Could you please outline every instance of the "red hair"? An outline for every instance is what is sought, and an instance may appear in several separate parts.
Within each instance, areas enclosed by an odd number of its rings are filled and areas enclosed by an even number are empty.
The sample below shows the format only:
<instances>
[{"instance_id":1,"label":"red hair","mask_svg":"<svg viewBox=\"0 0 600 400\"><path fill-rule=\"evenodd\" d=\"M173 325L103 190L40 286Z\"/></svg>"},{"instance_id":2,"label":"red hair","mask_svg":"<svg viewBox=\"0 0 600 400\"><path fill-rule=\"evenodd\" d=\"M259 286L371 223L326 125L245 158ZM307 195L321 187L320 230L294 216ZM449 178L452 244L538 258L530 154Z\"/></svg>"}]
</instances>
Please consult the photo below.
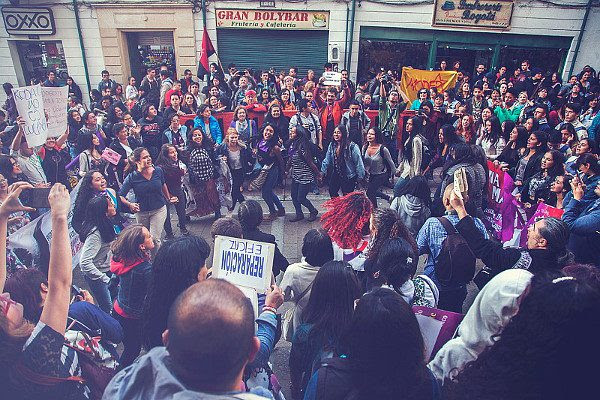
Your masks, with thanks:
<instances>
[{"instance_id":1,"label":"red hair","mask_svg":"<svg viewBox=\"0 0 600 400\"><path fill-rule=\"evenodd\" d=\"M372 204L363 192L356 191L341 197L335 197L322 204L328 211L322 215L321 219L322 227L336 244L342 248L346 249L357 248L363 237L362 231L364 226L369 223L372 210Z\"/></svg>"}]
</instances>

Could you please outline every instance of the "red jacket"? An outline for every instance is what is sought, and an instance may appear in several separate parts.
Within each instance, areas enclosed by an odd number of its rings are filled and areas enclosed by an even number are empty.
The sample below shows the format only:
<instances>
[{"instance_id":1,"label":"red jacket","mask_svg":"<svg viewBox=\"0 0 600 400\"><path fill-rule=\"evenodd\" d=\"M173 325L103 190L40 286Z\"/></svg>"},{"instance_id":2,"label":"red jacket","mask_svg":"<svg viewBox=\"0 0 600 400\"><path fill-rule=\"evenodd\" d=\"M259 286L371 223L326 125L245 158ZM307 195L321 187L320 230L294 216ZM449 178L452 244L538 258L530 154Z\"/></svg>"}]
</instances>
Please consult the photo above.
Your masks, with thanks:
<instances>
[{"instance_id":1,"label":"red jacket","mask_svg":"<svg viewBox=\"0 0 600 400\"><path fill-rule=\"evenodd\" d=\"M343 94L341 99L335 101L331 110L333 117L334 124L335 126L339 125L343 114L343 109L347 102L350 97L350 90L347 85L343 90ZM320 121L322 130L325 134L327 127L327 122L330 108L322 99L320 95L320 89L315 87L314 92L314 98L316 102L319 112L320 116ZM331 134L332 132L327 133Z\"/></svg>"}]
</instances>

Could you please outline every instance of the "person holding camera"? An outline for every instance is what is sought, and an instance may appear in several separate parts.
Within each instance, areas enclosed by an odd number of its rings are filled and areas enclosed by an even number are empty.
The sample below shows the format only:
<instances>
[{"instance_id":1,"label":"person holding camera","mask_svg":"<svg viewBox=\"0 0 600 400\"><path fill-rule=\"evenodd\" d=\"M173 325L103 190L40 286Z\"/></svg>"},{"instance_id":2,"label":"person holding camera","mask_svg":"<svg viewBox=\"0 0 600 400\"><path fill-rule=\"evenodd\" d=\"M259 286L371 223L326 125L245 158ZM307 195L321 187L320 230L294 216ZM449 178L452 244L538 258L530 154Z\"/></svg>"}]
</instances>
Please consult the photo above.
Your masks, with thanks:
<instances>
[{"instance_id":1,"label":"person holding camera","mask_svg":"<svg viewBox=\"0 0 600 400\"><path fill-rule=\"evenodd\" d=\"M324 79L322 76L319 81L319 85L315 88L314 97L318 108L320 124L322 129L322 148L325 152L332 140L334 129L340 124L342 117L344 108L347 102L351 97L350 90L346 81L342 78L341 82L342 96L338 101L338 90L334 87L328 87L325 102L321 96L321 92L324 88L323 83Z\"/></svg>"},{"instance_id":2,"label":"person holding camera","mask_svg":"<svg viewBox=\"0 0 600 400\"><path fill-rule=\"evenodd\" d=\"M379 113L378 117L379 123L379 129L383 134L386 146L389 150L393 159L397 159L398 155L397 143L398 127L398 121L400 117L400 113L406 108L406 103L400 100L400 95L399 88L392 86L387 92L386 85L394 81L389 74L382 74L378 81L380 82Z\"/></svg>"}]
</instances>

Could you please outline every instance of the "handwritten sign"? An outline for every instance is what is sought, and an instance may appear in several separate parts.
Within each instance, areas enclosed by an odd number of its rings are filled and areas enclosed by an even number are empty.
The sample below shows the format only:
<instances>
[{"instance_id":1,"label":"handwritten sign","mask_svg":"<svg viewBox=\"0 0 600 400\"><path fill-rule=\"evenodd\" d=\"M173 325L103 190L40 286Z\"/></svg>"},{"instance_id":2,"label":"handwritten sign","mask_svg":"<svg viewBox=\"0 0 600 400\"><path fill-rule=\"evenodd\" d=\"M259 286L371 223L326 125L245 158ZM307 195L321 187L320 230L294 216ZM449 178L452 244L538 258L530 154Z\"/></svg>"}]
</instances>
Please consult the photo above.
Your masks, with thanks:
<instances>
[{"instance_id":1,"label":"handwritten sign","mask_svg":"<svg viewBox=\"0 0 600 400\"><path fill-rule=\"evenodd\" d=\"M122 156L120 154L113 150L108 147L106 147L103 151L101 155L101 158L114 165L118 165L119 162Z\"/></svg>"},{"instance_id":2,"label":"handwritten sign","mask_svg":"<svg viewBox=\"0 0 600 400\"><path fill-rule=\"evenodd\" d=\"M322 74L322 76L324 79L323 85L335 86L341 86L341 72L327 71Z\"/></svg>"},{"instance_id":3,"label":"handwritten sign","mask_svg":"<svg viewBox=\"0 0 600 400\"><path fill-rule=\"evenodd\" d=\"M214 277L226 280L238 286L255 289L259 293L265 293L270 286L275 246L274 244L222 236L215 236L215 242L212 271Z\"/></svg>"},{"instance_id":4,"label":"handwritten sign","mask_svg":"<svg viewBox=\"0 0 600 400\"><path fill-rule=\"evenodd\" d=\"M404 95L411 101L417 99L419 90L423 88L428 89L435 87L441 92L455 86L457 79L457 71L429 71L403 67L400 87Z\"/></svg>"},{"instance_id":5,"label":"handwritten sign","mask_svg":"<svg viewBox=\"0 0 600 400\"><path fill-rule=\"evenodd\" d=\"M44 111L44 103L42 91L42 86L38 85L14 88L12 90L18 114L25 120L24 133L27 142L30 147L40 146L45 143L48 133L48 125ZM66 110L62 111L66 114Z\"/></svg>"},{"instance_id":6,"label":"handwritten sign","mask_svg":"<svg viewBox=\"0 0 600 400\"><path fill-rule=\"evenodd\" d=\"M68 86L64 86L62 87L42 87L43 106L47 117L48 131L48 137L57 137L63 135L67 128L67 114Z\"/></svg>"}]
</instances>

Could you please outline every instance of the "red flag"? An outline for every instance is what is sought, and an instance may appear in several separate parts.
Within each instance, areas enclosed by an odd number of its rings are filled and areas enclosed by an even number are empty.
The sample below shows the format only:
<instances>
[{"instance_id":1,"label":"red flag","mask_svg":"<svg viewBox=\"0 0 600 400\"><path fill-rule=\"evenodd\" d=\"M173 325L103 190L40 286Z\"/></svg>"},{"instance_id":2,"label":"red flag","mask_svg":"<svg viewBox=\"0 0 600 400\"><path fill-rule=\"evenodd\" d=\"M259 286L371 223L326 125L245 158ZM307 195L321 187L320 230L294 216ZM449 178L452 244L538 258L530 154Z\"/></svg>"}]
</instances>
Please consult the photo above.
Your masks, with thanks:
<instances>
[{"instance_id":1,"label":"red flag","mask_svg":"<svg viewBox=\"0 0 600 400\"><path fill-rule=\"evenodd\" d=\"M216 53L215 49L211 41L207 31L206 27L204 27L202 42L201 53L198 67L197 76L202 80L204 76L209 74L209 57Z\"/></svg>"}]
</instances>

